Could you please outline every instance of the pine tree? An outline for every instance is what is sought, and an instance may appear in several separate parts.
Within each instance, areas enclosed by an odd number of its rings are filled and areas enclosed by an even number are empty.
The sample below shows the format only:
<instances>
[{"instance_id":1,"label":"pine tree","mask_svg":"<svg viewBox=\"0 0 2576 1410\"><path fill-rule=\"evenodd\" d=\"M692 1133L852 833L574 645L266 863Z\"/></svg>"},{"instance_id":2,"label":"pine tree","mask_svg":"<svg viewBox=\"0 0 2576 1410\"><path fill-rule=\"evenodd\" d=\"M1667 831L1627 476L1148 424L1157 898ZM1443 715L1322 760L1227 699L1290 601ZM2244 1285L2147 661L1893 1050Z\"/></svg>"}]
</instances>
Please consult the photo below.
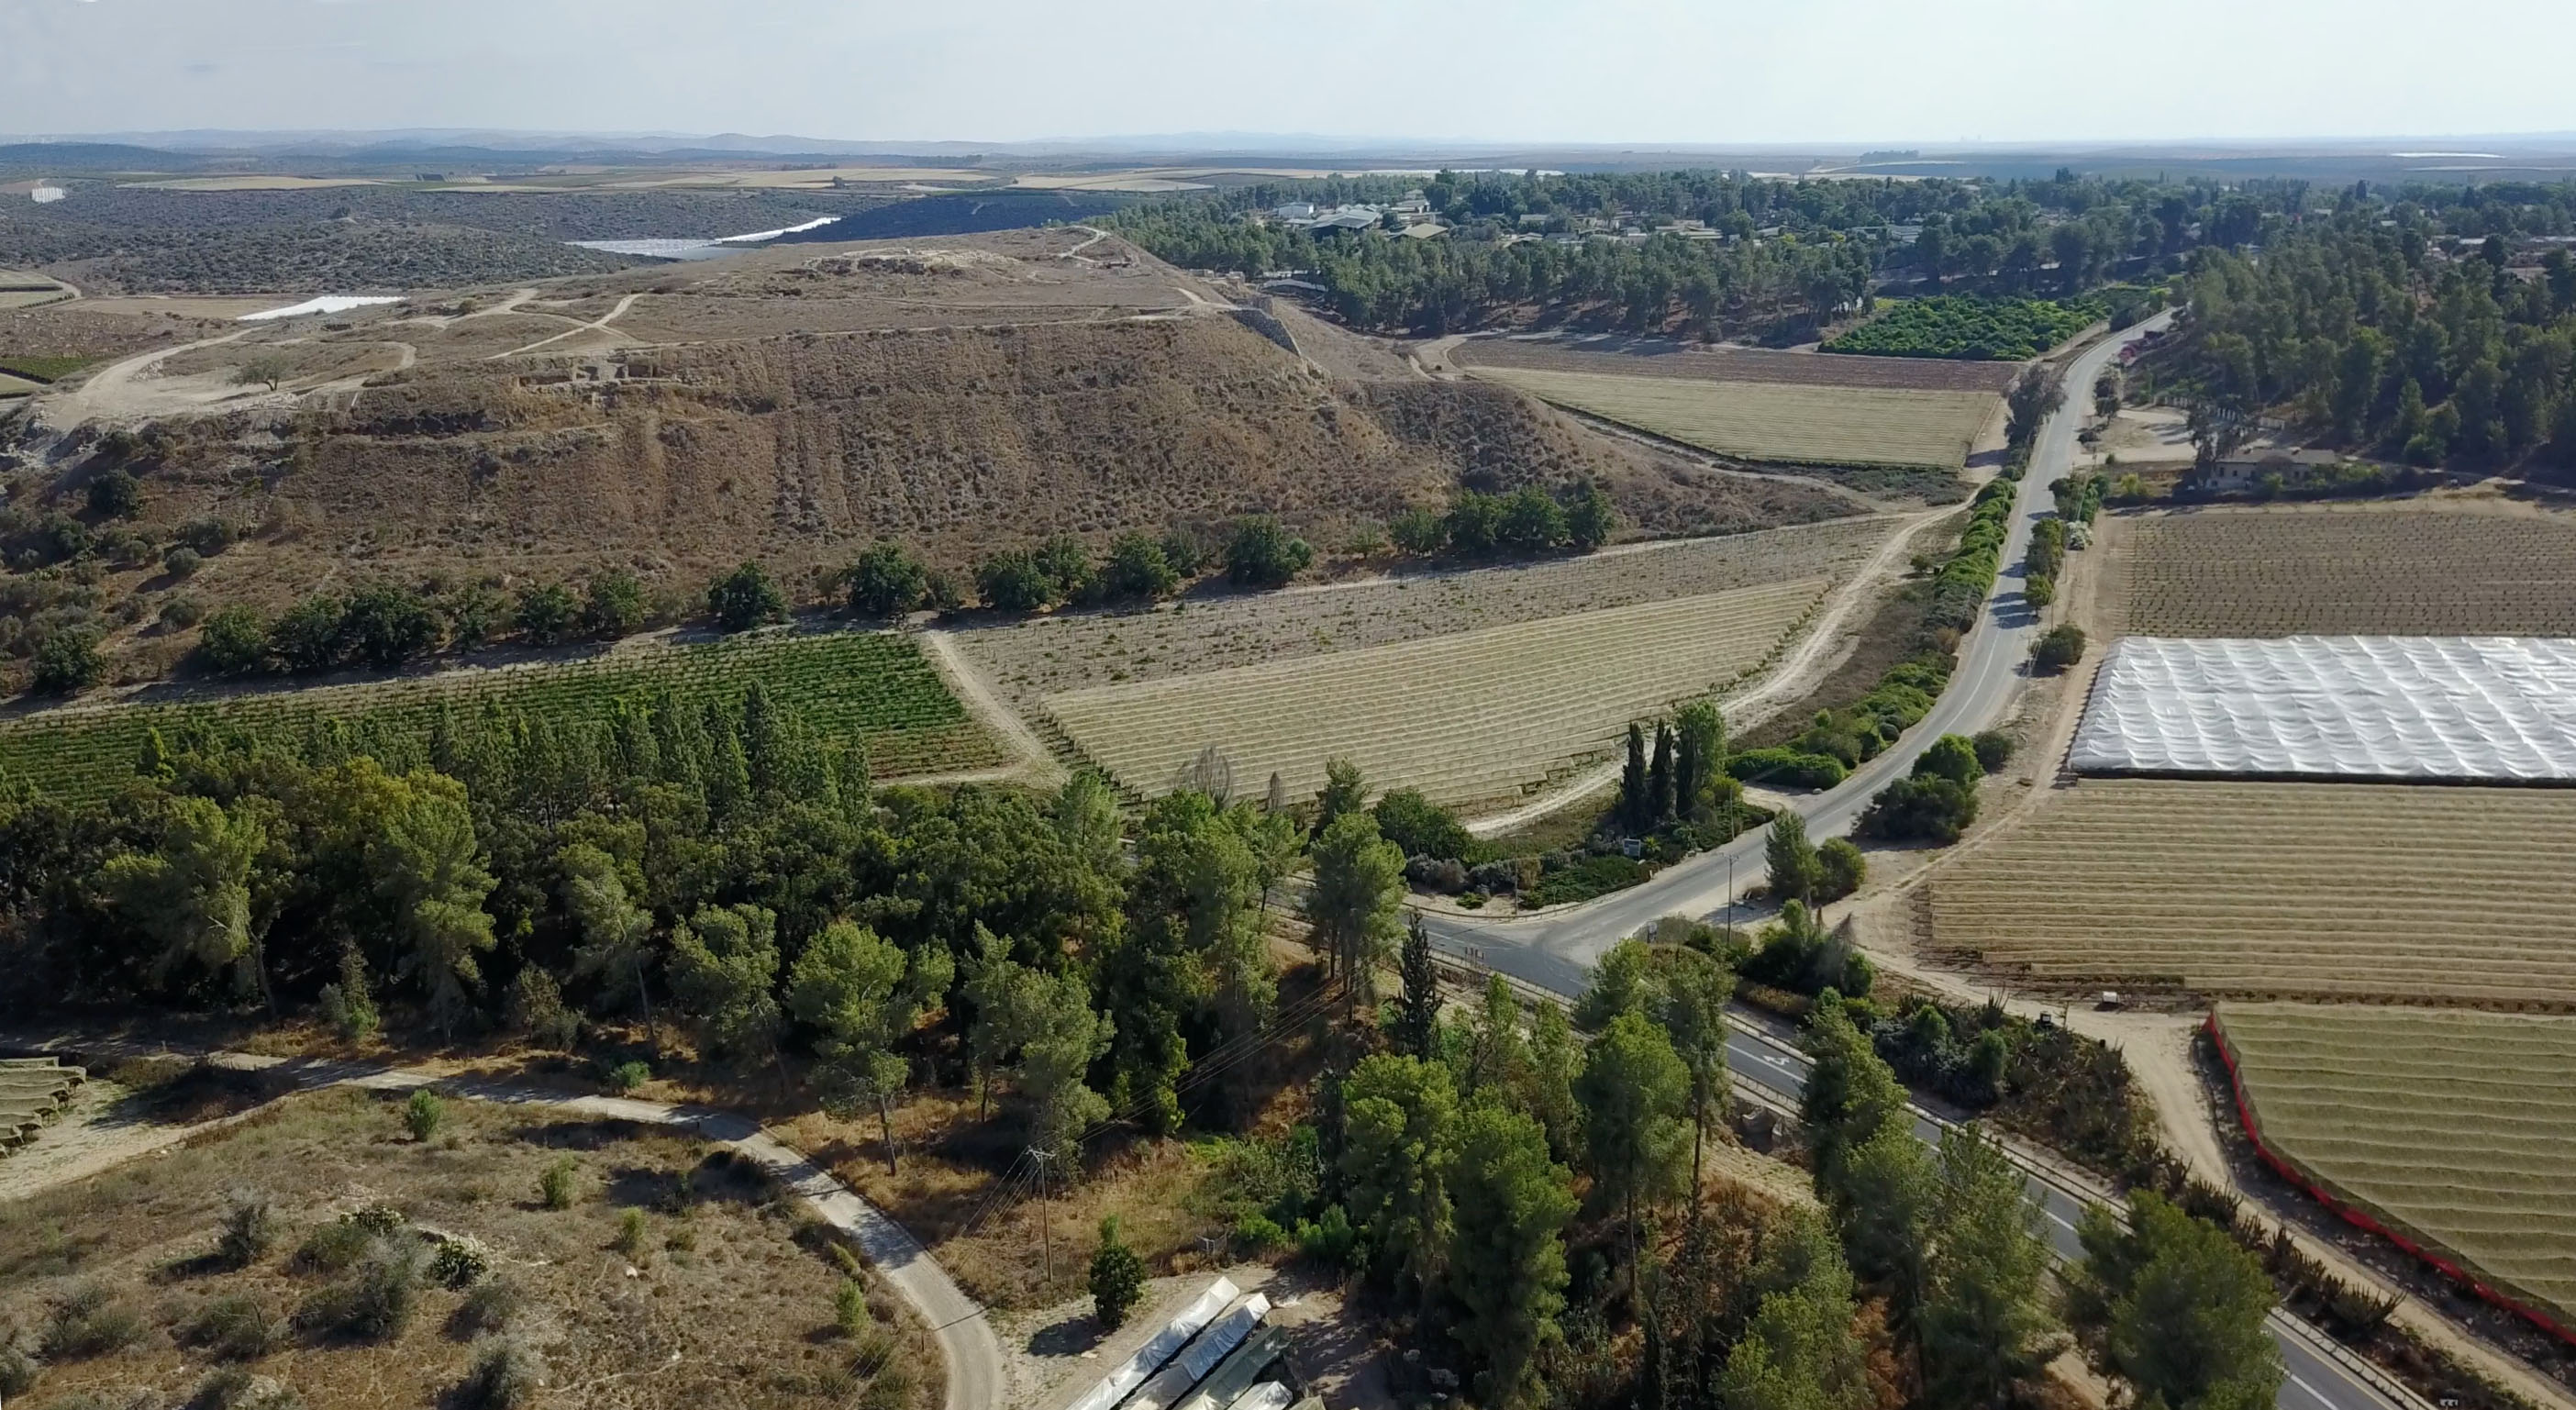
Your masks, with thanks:
<instances>
[{"instance_id":1,"label":"pine tree","mask_svg":"<svg viewBox=\"0 0 2576 1410\"><path fill-rule=\"evenodd\" d=\"M1791 809L1783 809L1771 824L1766 844L1769 890L1775 900L1808 902L1812 900L1821 871L1821 860L1817 851L1808 841L1803 817Z\"/></svg>"},{"instance_id":2,"label":"pine tree","mask_svg":"<svg viewBox=\"0 0 2576 1410\"><path fill-rule=\"evenodd\" d=\"M1419 913L1411 917L1401 952L1402 990L1399 1038L1404 1049L1424 1059L1432 1058L1441 1003L1431 945Z\"/></svg>"},{"instance_id":3,"label":"pine tree","mask_svg":"<svg viewBox=\"0 0 2576 1410\"><path fill-rule=\"evenodd\" d=\"M1522 1403L1535 1356L1559 1336L1555 1315L1562 1309L1567 1273L1561 1232L1576 1210L1566 1170L1550 1161L1543 1131L1528 1115L1494 1103L1474 1103L1460 1120L1457 1138L1455 1214L1448 1259L1451 1286L1466 1313L1454 1333L1484 1370L1482 1403L1501 1407Z\"/></svg>"}]
</instances>

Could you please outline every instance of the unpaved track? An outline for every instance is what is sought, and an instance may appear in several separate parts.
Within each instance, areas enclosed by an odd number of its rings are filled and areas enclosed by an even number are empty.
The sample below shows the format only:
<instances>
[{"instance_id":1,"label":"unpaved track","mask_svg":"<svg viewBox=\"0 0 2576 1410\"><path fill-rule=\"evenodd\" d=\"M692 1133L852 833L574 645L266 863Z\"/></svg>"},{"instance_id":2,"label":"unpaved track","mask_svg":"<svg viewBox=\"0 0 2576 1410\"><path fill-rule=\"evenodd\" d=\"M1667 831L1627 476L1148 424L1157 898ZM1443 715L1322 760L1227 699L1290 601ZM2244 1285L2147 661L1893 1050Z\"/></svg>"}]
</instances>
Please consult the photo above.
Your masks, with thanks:
<instances>
[{"instance_id":1,"label":"unpaved track","mask_svg":"<svg viewBox=\"0 0 2576 1410\"><path fill-rule=\"evenodd\" d=\"M231 343L245 337L251 329L241 329L228 334L151 351L115 363L91 375L80 386L68 392L39 398L42 418L67 430L90 421L158 413L151 395L135 386L136 381L166 360L184 352Z\"/></svg>"},{"instance_id":2,"label":"unpaved track","mask_svg":"<svg viewBox=\"0 0 2576 1410\"><path fill-rule=\"evenodd\" d=\"M507 351L490 355L486 360L501 360L540 349L587 332L601 332L621 341L632 341L609 326L617 319L623 316L642 295L638 293L628 293L622 297L612 310L594 322L580 324L565 331Z\"/></svg>"},{"instance_id":3,"label":"unpaved track","mask_svg":"<svg viewBox=\"0 0 2576 1410\"><path fill-rule=\"evenodd\" d=\"M1020 715L995 696L985 678L956 646L949 632L931 629L920 632L920 644L935 670L959 697L970 715L995 733L1018 760L1004 767L963 773L886 780L915 785L995 782L1016 779L1042 787L1060 783L1066 773Z\"/></svg>"},{"instance_id":4,"label":"unpaved track","mask_svg":"<svg viewBox=\"0 0 2576 1410\"><path fill-rule=\"evenodd\" d=\"M1003 1360L989 1319L903 1227L857 1195L829 1171L765 1131L755 1119L725 1109L606 1096L570 1094L541 1087L417 1067L397 1068L324 1059L289 1059L220 1051L201 1055L227 1069L275 1073L299 1092L344 1085L382 1091L403 1091L431 1087L449 1095L604 1118L683 1128L747 1155L830 1224L851 1236L871 1263L935 1332L947 1364L946 1410L998 1410ZM173 1051L162 1045L62 1038L13 1045L34 1049L74 1049L93 1055L162 1056ZM65 1166L49 1172L43 1184L21 1189L5 1183L9 1167L0 1163L0 1199L15 1199L95 1172L105 1164ZM172 1128L159 1149L247 1116L248 1112L199 1126ZM124 1147L117 1154L127 1160L153 1147Z\"/></svg>"}]
</instances>

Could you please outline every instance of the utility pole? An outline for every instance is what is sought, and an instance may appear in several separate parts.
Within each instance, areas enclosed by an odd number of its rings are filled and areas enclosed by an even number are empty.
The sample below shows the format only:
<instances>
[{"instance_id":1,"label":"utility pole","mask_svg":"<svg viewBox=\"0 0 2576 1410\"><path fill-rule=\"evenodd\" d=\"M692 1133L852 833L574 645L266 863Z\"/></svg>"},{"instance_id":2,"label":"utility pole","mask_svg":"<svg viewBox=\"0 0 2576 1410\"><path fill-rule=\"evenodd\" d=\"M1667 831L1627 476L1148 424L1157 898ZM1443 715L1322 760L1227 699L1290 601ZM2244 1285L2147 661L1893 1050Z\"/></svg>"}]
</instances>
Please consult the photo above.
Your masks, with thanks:
<instances>
[{"instance_id":1,"label":"utility pole","mask_svg":"<svg viewBox=\"0 0 2576 1410\"><path fill-rule=\"evenodd\" d=\"M1031 1146L1027 1152L1036 1163L1039 1194L1043 1279L1042 1289L1051 1290L1052 1282L1051 1238L1047 1189L1047 1163L1051 1153Z\"/></svg>"},{"instance_id":2,"label":"utility pole","mask_svg":"<svg viewBox=\"0 0 2576 1410\"><path fill-rule=\"evenodd\" d=\"M1736 858L1731 854L1728 859L1729 873L1729 884L1725 908L1726 920L1726 944L1731 954L1734 944L1733 923L1733 912L1736 902Z\"/></svg>"}]
</instances>

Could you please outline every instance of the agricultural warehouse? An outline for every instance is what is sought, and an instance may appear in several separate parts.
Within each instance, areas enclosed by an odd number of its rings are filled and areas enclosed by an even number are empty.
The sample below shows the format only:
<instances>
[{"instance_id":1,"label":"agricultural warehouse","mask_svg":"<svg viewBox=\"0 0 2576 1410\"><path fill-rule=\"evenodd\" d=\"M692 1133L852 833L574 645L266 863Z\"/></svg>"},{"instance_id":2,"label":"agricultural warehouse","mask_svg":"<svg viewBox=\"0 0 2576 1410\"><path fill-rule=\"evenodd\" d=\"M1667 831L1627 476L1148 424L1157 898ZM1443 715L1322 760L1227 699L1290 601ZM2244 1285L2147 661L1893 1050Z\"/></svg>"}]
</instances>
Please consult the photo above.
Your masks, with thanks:
<instances>
[{"instance_id":1,"label":"agricultural warehouse","mask_svg":"<svg viewBox=\"0 0 2576 1410\"><path fill-rule=\"evenodd\" d=\"M2503 782L2576 782L2576 640L2560 638L2300 637L2266 640L2133 637L2116 644L2097 678L2070 755L2071 768L2087 774L2189 774Z\"/></svg>"}]
</instances>

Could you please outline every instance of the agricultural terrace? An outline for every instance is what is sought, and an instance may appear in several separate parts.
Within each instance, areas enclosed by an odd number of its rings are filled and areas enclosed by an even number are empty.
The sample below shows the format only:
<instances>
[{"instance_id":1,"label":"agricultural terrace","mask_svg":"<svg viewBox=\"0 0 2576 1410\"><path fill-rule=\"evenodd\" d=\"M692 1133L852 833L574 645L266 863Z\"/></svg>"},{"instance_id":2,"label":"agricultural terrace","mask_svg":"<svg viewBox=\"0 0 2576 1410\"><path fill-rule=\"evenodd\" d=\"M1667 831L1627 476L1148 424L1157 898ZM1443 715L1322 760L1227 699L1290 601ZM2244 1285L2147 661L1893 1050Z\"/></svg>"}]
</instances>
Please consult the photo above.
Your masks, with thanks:
<instances>
[{"instance_id":1,"label":"agricultural terrace","mask_svg":"<svg viewBox=\"0 0 2576 1410\"><path fill-rule=\"evenodd\" d=\"M2003 394L2019 371L2013 366L1937 359L1842 356L1752 348L1709 348L1660 340L1476 338L1461 342L1447 356L1452 363L1477 369L1502 368L1730 382Z\"/></svg>"},{"instance_id":2,"label":"agricultural terrace","mask_svg":"<svg viewBox=\"0 0 2576 1410\"><path fill-rule=\"evenodd\" d=\"M820 1240L800 1237L800 1203L758 1169L695 1137L619 1121L552 1117L520 1107L447 1099L429 1140L410 1136L400 1099L344 1090L290 1097L245 1125L0 1208L0 1322L46 1348L28 1405L299 1404L322 1410L497 1402L449 1393L497 1338L524 1341L543 1367L546 1404L651 1410L831 1403L928 1410L943 1399L941 1359L929 1335L872 1276L863 1287L867 1325L844 1337L834 1317L843 1274ZM283 1385L294 1398L258 1401L191 1393L225 1365ZM226 1256L219 1241L241 1196L267 1202L267 1235ZM562 1208L539 1195L548 1168L564 1166Z\"/></svg>"},{"instance_id":3,"label":"agricultural terrace","mask_svg":"<svg viewBox=\"0 0 2576 1410\"><path fill-rule=\"evenodd\" d=\"M1883 303L1875 317L1820 346L1823 353L2018 362L2038 357L2105 315L2098 301L2082 298L2060 301L2031 298L1989 298L1960 295L1936 295Z\"/></svg>"},{"instance_id":4,"label":"agricultural terrace","mask_svg":"<svg viewBox=\"0 0 2576 1410\"><path fill-rule=\"evenodd\" d=\"M1976 847L1934 878L1929 899L1932 946L2063 989L2176 985L2208 996L2374 1000L2534 1009L2576 1009L2576 870L2565 865L2564 840L2576 831L2576 789L2331 783L2242 783L2090 778L2055 793L2026 821Z\"/></svg>"},{"instance_id":5,"label":"agricultural terrace","mask_svg":"<svg viewBox=\"0 0 2576 1410\"><path fill-rule=\"evenodd\" d=\"M2107 578L2130 635L2271 637L2304 634L2482 635L2576 636L2576 516L2504 503L2443 505L2418 503L2208 510L2111 517L2105 543L2112 562Z\"/></svg>"},{"instance_id":6,"label":"agricultural terrace","mask_svg":"<svg viewBox=\"0 0 2576 1410\"><path fill-rule=\"evenodd\" d=\"M2258 1004L2222 1006L2216 1015L2264 1144L2312 1184L2429 1250L2463 1263L2509 1296L2567 1325L2576 1325L2576 1089L2566 1078L2576 1067L2576 1019L2447 1011Z\"/></svg>"},{"instance_id":7,"label":"agricultural terrace","mask_svg":"<svg viewBox=\"0 0 2576 1410\"><path fill-rule=\"evenodd\" d=\"M824 635L767 634L701 644L632 646L576 662L464 670L350 685L219 695L193 701L76 708L25 715L0 728L0 775L29 783L50 797L84 799L101 796L130 776L152 729L172 739L200 728L257 742L294 744L330 720L397 752L424 750L440 709L492 708L547 720L560 729L606 723L622 700L668 695L685 706L738 698L756 681L774 703L798 715L826 741L862 745L877 778L966 769L1000 762L1000 749L968 716L909 638L880 633L837 633Z\"/></svg>"},{"instance_id":8,"label":"agricultural terrace","mask_svg":"<svg viewBox=\"0 0 2576 1410\"><path fill-rule=\"evenodd\" d=\"M955 640L994 685L1024 706L1060 692L1315 656L1550 618L1587 610L1669 601L1801 578L1849 579L1905 522L1891 516L1870 516L1704 539L1628 545L1584 555L1460 571L1430 571L1274 593L1193 599L1148 613L1069 613L958 633Z\"/></svg>"},{"instance_id":9,"label":"agricultural terrace","mask_svg":"<svg viewBox=\"0 0 2576 1410\"><path fill-rule=\"evenodd\" d=\"M1990 393L1837 387L1481 367L1474 375L1504 382L1540 399L1721 454L1786 463L1961 467L1998 402Z\"/></svg>"},{"instance_id":10,"label":"agricultural terrace","mask_svg":"<svg viewBox=\"0 0 2576 1410\"><path fill-rule=\"evenodd\" d=\"M1708 596L1590 612L1431 639L1162 681L1108 686L1049 697L1041 704L1088 756L1141 794L1165 793L1183 765L1212 743L1224 753L1245 789L1258 790L1275 771L1292 798L1320 790L1328 757L1349 757L1377 787L1413 786L1444 804L1471 805L1520 796L1610 751L1631 721L1662 714L1681 699L1724 689L1765 666L1825 597L1830 580L1809 578Z\"/></svg>"}]
</instances>

